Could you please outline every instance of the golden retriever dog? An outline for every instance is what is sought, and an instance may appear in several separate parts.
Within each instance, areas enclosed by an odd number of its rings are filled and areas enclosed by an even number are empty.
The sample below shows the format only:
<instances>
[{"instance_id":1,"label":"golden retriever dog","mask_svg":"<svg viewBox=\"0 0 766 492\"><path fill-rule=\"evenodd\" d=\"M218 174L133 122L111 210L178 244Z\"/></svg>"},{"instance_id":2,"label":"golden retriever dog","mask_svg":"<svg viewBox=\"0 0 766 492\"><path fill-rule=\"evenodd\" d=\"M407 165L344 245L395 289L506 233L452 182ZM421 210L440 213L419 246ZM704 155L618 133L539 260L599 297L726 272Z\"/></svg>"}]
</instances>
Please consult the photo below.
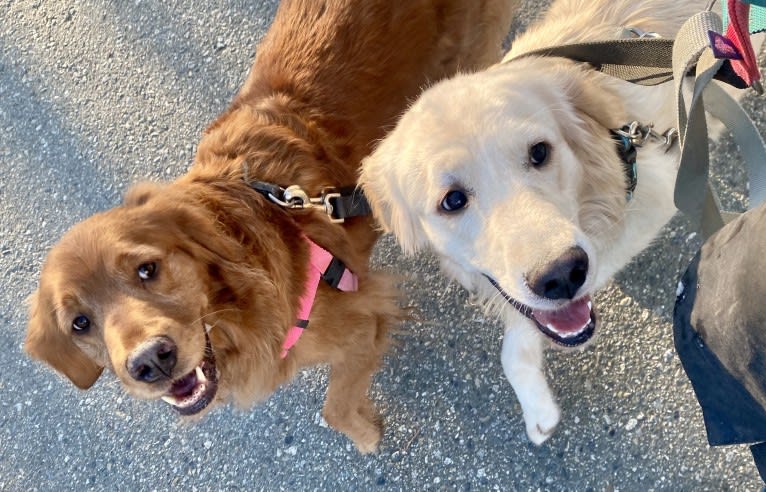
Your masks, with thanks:
<instances>
[{"instance_id":1,"label":"golden retriever dog","mask_svg":"<svg viewBox=\"0 0 766 492\"><path fill-rule=\"evenodd\" d=\"M81 389L91 387L105 368L112 369L129 395L144 399L165 399L182 415L200 415L217 404L231 401L245 407L269 395L302 367L326 363L331 369L323 415L330 426L346 434L362 453L375 451L381 437L381 421L366 392L387 346L389 329L402 318L397 289L389 277L368 270L368 258L378 233L370 216L351 218L341 224L320 210L283 207L274 202L289 196L329 197L332 191L355 185L360 161L425 85L461 70L481 69L501 59L501 43L509 28L516 0L332 0L284 0L257 54L252 71L231 105L205 132L190 172L170 184L138 185L127 192L122 205L89 218L73 227L49 253L32 301L25 350L62 373ZM274 193L252 189L255 181Z\"/></svg>"},{"instance_id":2,"label":"golden retriever dog","mask_svg":"<svg viewBox=\"0 0 766 492\"><path fill-rule=\"evenodd\" d=\"M360 183L385 230L395 234L405 253L428 247L438 255L447 274L478 295L490 311L498 313L506 325L501 358L505 373L520 401L529 439L539 445L551 435L560 420L560 412L543 372L543 350L546 346L583 347L598 329L591 295L645 246L674 214L673 191L679 156L678 145L666 145L664 134L671 135L676 116L672 82L650 87L637 86L605 75L586 65L558 57L520 56L544 47L621 37L627 28L673 38L684 21L707 6L705 1L555 0L544 17L516 40L504 61L481 73L459 75L439 83L424 92L362 166ZM625 136L631 129L650 134L640 148L630 146ZM637 152L635 167L630 152Z\"/></svg>"}]
</instances>

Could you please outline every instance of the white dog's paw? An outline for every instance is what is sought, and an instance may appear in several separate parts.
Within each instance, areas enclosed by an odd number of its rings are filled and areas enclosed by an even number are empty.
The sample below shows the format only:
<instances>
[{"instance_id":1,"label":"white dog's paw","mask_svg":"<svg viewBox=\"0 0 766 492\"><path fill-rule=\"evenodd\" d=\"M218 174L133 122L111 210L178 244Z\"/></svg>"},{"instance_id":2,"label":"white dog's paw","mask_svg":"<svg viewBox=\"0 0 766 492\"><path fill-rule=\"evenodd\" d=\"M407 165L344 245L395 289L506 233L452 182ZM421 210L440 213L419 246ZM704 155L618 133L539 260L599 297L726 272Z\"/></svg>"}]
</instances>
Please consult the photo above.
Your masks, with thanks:
<instances>
[{"instance_id":1,"label":"white dog's paw","mask_svg":"<svg viewBox=\"0 0 766 492\"><path fill-rule=\"evenodd\" d=\"M554 432L560 420L560 411L555 402L550 401L546 404L538 405L534 412L524 412L524 418L528 437L535 445L540 445L546 441Z\"/></svg>"}]
</instances>

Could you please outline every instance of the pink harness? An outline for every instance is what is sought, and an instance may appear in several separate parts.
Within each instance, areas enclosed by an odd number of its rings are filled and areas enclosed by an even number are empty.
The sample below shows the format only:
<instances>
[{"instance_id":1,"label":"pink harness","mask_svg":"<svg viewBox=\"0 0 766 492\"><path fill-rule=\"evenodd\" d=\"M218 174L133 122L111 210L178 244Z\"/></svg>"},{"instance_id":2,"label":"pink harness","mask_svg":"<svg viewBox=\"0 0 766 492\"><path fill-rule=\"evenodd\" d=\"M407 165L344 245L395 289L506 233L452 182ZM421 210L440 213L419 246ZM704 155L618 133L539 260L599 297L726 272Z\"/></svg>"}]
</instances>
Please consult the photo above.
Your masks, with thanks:
<instances>
[{"instance_id":1,"label":"pink harness","mask_svg":"<svg viewBox=\"0 0 766 492\"><path fill-rule=\"evenodd\" d=\"M321 279L330 285L342 291L358 291L358 278L336 257L306 237L305 239L309 246L309 263L304 292L301 297L296 323L288 332L282 346L281 358L285 358L289 350L296 344L303 332L308 327L310 315L319 285Z\"/></svg>"}]
</instances>

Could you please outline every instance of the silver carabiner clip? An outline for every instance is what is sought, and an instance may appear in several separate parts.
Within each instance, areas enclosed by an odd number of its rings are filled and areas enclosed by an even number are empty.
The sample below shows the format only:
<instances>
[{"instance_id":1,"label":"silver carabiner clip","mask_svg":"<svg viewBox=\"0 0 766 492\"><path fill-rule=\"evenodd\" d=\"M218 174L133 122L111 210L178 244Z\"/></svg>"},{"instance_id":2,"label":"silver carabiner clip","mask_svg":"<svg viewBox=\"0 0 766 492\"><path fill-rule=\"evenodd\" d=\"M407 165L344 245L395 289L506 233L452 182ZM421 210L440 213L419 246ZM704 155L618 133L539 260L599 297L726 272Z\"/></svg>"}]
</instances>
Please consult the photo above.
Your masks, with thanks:
<instances>
[{"instance_id":1,"label":"silver carabiner clip","mask_svg":"<svg viewBox=\"0 0 766 492\"><path fill-rule=\"evenodd\" d=\"M297 185L291 185L286 188L283 194L283 200L289 208L303 209L312 202L305 191Z\"/></svg>"}]
</instances>

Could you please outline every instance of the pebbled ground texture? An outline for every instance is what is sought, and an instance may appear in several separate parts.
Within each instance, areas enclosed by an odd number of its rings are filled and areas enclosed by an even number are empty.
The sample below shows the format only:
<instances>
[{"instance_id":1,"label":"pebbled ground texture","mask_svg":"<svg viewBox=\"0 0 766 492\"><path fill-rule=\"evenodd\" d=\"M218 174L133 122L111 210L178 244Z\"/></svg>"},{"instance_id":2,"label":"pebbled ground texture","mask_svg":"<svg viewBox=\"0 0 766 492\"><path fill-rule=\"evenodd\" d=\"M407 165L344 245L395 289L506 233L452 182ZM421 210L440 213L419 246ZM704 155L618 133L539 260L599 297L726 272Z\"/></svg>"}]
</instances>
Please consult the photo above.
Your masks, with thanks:
<instances>
[{"instance_id":1,"label":"pebbled ground texture","mask_svg":"<svg viewBox=\"0 0 766 492\"><path fill-rule=\"evenodd\" d=\"M561 404L563 420L553 437L540 448L528 443L518 403L502 372L499 359L502 330L497 321L484 317L461 287L444 279L433 256L404 257L389 236L381 240L374 260L379 267L409 274L406 287L423 320L407 324L373 384L372 394L388 424L379 454L361 457L344 436L327 428L319 417L326 384L325 369L308 370L262 405L245 412L222 407L197 424L183 425L164 403L132 400L109 374L83 393L22 353L27 297L34 289L46 251L75 222L118 203L122 192L137 180L171 180L188 169L202 130L227 104L247 74L256 45L274 16L276 0L212 1L0 0L0 368L0 490L518 490L637 491L660 490L755 490L762 486L746 447L708 448L701 413L673 348L671 318L677 279L701 241L681 216L674 219L651 248L635 260L596 299L602 318L600 339L586 351L567 354L549 351L547 372ZM734 143L727 139L715 147L715 180L728 207L743 209L745 180ZM764 100L750 94L744 103L765 130ZM541 3L528 0L513 29L521 30L538 11Z\"/></svg>"}]
</instances>

